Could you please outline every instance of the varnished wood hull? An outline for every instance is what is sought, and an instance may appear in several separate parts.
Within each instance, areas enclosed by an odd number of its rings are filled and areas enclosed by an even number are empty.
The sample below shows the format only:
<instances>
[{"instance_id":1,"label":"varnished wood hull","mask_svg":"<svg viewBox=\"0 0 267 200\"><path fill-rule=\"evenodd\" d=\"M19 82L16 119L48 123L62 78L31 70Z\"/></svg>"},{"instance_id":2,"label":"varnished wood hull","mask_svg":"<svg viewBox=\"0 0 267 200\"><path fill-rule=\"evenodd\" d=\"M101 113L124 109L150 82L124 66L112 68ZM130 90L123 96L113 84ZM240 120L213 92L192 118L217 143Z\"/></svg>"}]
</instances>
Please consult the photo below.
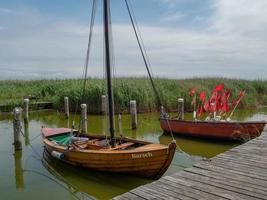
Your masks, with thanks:
<instances>
[{"instance_id":1,"label":"varnished wood hull","mask_svg":"<svg viewBox=\"0 0 267 200\"><path fill-rule=\"evenodd\" d=\"M220 121L188 121L184 120L170 119L169 124L173 133L177 134L200 137L219 138L235 140L243 139L247 139L254 138L259 136L263 130L266 122L262 121L262 122L226 122ZM160 124L163 131L169 133L170 131L169 127L165 119L161 119Z\"/></svg>"},{"instance_id":2,"label":"varnished wood hull","mask_svg":"<svg viewBox=\"0 0 267 200\"><path fill-rule=\"evenodd\" d=\"M47 152L51 154L53 150L64 154L64 159L61 160L65 162L75 166L79 166L99 171L100 171L129 174L143 177L152 178L158 178L162 176L168 168L173 158L176 147L176 143L172 143L167 146L159 144L153 144L140 141L144 145L133 149L125 150L112 150L107 149L95 150L76 150L78 149L66 150L65 146L56 145L52 142L46 138L43 139ZM135 140L125 139L131 142L139 142Z\"/></svg>"}]
</instances>

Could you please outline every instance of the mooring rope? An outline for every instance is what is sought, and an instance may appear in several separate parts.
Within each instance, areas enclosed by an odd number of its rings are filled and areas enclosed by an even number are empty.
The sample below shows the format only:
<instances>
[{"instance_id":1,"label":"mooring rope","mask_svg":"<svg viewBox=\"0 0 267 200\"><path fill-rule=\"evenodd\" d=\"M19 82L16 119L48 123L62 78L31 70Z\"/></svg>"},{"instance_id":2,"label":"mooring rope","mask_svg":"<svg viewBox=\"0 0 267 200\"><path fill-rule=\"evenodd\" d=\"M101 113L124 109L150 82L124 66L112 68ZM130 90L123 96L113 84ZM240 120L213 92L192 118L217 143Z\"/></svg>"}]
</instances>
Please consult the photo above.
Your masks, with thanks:
<instances>
[{"instance_id":1,"label":"mooring rope","mask_svg":"<svg viewBox=\"0 0 267 200\"><path fill-rule=\"evenodd\" d=\"M88 71L89 62L90 56L90 52L93 34L93 30L95 21L95 18L97 6L97 0L93 0L92 5L90 21L89 32L87 48L85 63L83 73L83 79L82 77L83 82L83 86L81 92L81 102L80 102L77 100L76 108L73 122L72 126L72 130L74 128L74 124L76 113L77 115L78 108L78 104L84 102L86 87ZM79 120L79 124L78 129L79 131L81 127L81 120Z\"/></svg>"},{"instance_id":2,"label":"mooring rope","mask_svg":"<svg viewBox=\"0 0 267 200\"><path fill-rule=\"evenodd\" d=\"M24 164L25 168L24 167L23 172L32 172L43 176L53 181L62 187L70 192L76 199L80 200L82 199L78 197L70 190L61 183L55 179L38 171L26 169L27 164L30 158L31 157L37 160L38 161L42 162L43 160L43 158L37 151L30 142L29 145L35 155L34 157L34 155L27 157ZM58 177L58 178L63 180L67 185L72 187L73 188L74 188L71 184L66 181L60 174ZM26 138L25 135L22 130L22 126L18 128L20 128L20 132L24 138ZM32 139L34 140L40 136L42 134L39 134ZM57 172L53 170L54 173L58 173Z\"/></svg>"},{"instance_id":3,"label":"mooring rope","mask_svg":"<svg viewBox=\"0 0 267 200\"><path fill-rule=\"evenodd\" d=\"M150 68L148 60L148 57L146 55L145 47L142 45L140 37L141 38L142 38L141 35L138 34L137 29L137 23L136 25L133 18L134 12L133 14L133 9L130 9L130 7L128 1L129 0L125 0L125 2L130 19L135 35L139 48L139 49L141 52L142 56L147 72L149 76L150 81L154 92L156 95L157 100L159 105L161 106L162 104L162 102L159 94L157 89L156 88L154 81L152 77L152 75L149 68Z\"/></svg>"},{"instance_id":4,"label":"mooring rope","mask_svg":"<svg viewBox=\"0 0 267 200\"><path fill-rule=\"evenodd\" d=\"M66 186L55 179L47 175L36 170L26 169L24 169L23 172L34 173L44 177L52 181L53 182L54 182L60 186L67 191L70 192L73 197L79 200L83 200L82 199L78 197L75 193L75 192L72 191L67 187Z\"/></svg>"}]
</instances>

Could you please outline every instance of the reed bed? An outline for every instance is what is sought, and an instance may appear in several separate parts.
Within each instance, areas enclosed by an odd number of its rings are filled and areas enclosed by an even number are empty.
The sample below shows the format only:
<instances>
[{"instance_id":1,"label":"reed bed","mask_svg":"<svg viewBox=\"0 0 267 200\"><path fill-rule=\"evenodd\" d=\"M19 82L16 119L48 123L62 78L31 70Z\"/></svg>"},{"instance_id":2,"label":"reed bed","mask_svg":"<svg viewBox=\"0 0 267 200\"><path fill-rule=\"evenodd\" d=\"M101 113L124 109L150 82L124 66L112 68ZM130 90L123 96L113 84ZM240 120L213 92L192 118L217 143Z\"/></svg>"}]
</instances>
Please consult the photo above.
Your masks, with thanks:
<instances>
[{"instance_id":1,"label":"reed bed","mask_svg":"<svg viewBox=\"0 0 267 200\"><path fill-rule=\"evenodd\" d=\"M54 80L41 80L23 81L19 80L9 81L0 81L0 104L11 106L21 106L23 98L29 96L38 98L37 101L50 101L54 103L54 108L60 110L64 107L64 96L68 96L70 101L70 107L71 111L78 110L81 103L88 103L88 108L90 113L101 113L101 96L106 93L106 89L105 80L94 78L89 78L87 82L85 89L84 95L82 95L82 80L76 79ZM209 95L216 84L224 83L226 88L231 89L232 93L232 98L237 96L241 90L246 90L246 97L241 102L239 108L250 108L267 104L267 80L255 80L253 81L221 78L201 78L177 80L173 79L156 78L155 83L160 95L163 104L168 111L175 111L177 107L177 98L185 98L185 107L186 111L191 110L191 98L189 94L190 89L194 87L198 92L204 89ZM156 98L149 81L147 78L118 78L113 81L114 85L114 96L116 112L129 112L129 101L133 99L137 101L138 112L147 112L156 111L159 107Z\"/></svg>"}]
</instances>

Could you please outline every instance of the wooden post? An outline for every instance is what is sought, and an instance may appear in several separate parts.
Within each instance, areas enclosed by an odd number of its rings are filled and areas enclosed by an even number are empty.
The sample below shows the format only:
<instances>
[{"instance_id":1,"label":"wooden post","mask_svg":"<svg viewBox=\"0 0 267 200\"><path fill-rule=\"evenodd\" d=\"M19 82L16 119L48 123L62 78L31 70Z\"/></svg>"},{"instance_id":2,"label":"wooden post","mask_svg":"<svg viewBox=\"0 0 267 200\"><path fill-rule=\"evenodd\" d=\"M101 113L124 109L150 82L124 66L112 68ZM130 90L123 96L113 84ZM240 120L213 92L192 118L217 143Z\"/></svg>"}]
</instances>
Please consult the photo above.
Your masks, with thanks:
<instances>
[{"instance_id":1,"label":"wooden post","mask_svg":"<svg viewBox=\"0 0 267 200\"><path fill-rule=\"evenodd\" d=\"M178 119L180 120L184 120L184 99L182 98L178 98Z\"/></svg>"},{"instance_id":2,"label":"wooden post","mask_svg":"<svg viewBox=\"0 0 267 200\"><path fill-rule=\"evenodd\" d=\"M24 111L23 109L24 113L24 121L27 122L28 122L29 116L29 99L24 99Z\"/></svg>"},{"instance_id":3,"label":"wooden post","mask_svg":"<svg viewBox=\"0 0 267 200\"><path fill-rule=\"evenodd\" d=\"M107 100L106 95L102 95L101 98L101 104L102 102L101 107L101 111L102 115L105 115L107 111Z\"/></svg>"},{"instance_id":4,"label":"wooden post","mask_svg":"<svg viewBox=\"0 0 267 200\"><path fill-rule=\"evenodd\" d=\"M123 114L119 113L118 118L118 122L119 134L122 135L122 115Z\"/></svg>"},{"instance_id":5,"label":"wooden post","mask_svg":"<svg viewBox=\"0 0 267 200\"><path fill-rule=\"evenodd\" d=\"M68 120L69 117L69 98L68 97L64 97L65 113L65 115Z\"/></svg>"},{"instance_id":6,"label":"wooden post","mask_svg":"<svg viewBox=\"0 0 267 200\"><path fill-rule=\"evenodd\" d=\"M81 132L83 133L87 133L87 105L85 104L81 104Z\"/></svg>"},{"instance_id":7,"label":"wooden post","mask_svg":"<svg viewBox=\"0 0 267 200\"><path fill-rule=\"evenodd\" d=\"M131 119L132 125L132 129L137 129L137 111L136 102L135 100L131 100L130 103L130 109L131 117L132 121Z\"/></svg>"},{"instance_id":8,"label":"wooden post","mask_svg":"<svg viewBox=\"0 0 267 200\"><path fill-rule=\"evenodd\" d=\"M13 121L14 137L14 143L15 151L23 149L22 148L21 142L20 138L21 128L22 128L21 123L21 108L15 108L13 111Z\"/></svg>"},{"instance_id":9,"label":"wooden post","mask_svg":"<svg viewBox=\"0 0 267 200\"><path fill-rule=\"evenodd\" d=\"M29 123L24 120L24 133L25 139L24 137L25 142L25 146L28 146L30 144L29 133Z\"/></svg>"},{"instance_id":10,"label":"wooden post","mask_svg":"<svg viewBox=\"0 0 267 200\"><path fill-rule=\"evenodd\" d=\"M15 151L14 155L15 165L15 177L16 189L23 189L24 187L24 182L23 169L22 165L23 167L22 160L22 151Z\"/></svg>"}]
</instances>

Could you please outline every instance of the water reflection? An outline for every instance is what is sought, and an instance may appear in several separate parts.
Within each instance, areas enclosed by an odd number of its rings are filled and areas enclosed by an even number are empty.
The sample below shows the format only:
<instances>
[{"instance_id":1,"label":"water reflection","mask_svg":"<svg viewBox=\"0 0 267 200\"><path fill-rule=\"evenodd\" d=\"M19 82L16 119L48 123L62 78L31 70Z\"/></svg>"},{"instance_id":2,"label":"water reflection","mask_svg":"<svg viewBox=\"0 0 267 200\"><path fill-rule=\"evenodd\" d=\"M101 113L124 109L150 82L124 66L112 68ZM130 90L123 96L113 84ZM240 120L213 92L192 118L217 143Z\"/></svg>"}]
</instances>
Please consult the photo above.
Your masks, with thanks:
<instances>
[{"instance_id":1,"label":"water reflection","mask_svg":"<svg viewBox=\"0 0 267 200\"><path fill-rule=\"evenodd\" d=\"M64 163L52 157L44 150L43 163L47 170L56 177L60 179L70 187L82 193L87 194L98 199L108 199L114 195L118 195L126 191L141 185L151 182L151 180L137 177L118 174L115 175L111 173L107 173L99 172L78 167L74 167L70 165ZM127 184L125 184L125 180L127 180Z\"/></svg>"},{"instance_id":2,"label":"water reflection","mask_svg":"<svg viewBox=\"0 0 267 200\"><path fill-rule=\"evenodd\" d=\"M23 151L13 153L15 148L11 145L13 142L13 126L11 114L0 114L0 187L0 199L34 199L45 200L50 197L57 199L76 199L74 194L81 199L90 199L94 198L103 199L109 199L136 187L150 182L151 180L124 175L102 173L75 167L66 164L52 158L42 157L43 151L43 143L40 134L41 126L52 127L63 127L70 126L70 122L74 121L77 127L79 123L79 115L73 115L72 113L67 121L63 113L48 111L46 112L31 112L29 123L24 125L25 144L23 141ZM241 144L234 142L228 141L208 140L178 136L180 137L175 136L175 140L182 150L175 153L172 163L165 175L174 173L182 169L193 165L204 157L210 158L235 146ZM162 134L157 113L152 114L139 114L138 119L138 130L131 130L131 119L130 115L122 115L120 121L116 115L117 136L121 134L125 136L157 143L168 144L173 139L168 135ZM95 116L88 115L88 132L101 135L108 134L107 127L107 119L103 116ZM244 120L267 120L267 108L259 110L240 111L234 115L233 119ZM27 169L40 173L46 176L41 176L35 173L25 173ZM185 114L186 119L193 116L190 114ZM55 179L58 183L50 180ZM46 160L42 162L39 159Z\"/></svg>"},{"instance_id":3,"label":"water reflection","mask_svg":"<svg viewBox=\"0 0 267 200\"><path fill-rule=\"evenodd\" d=\"M241 141L220 140L212 139L208 139L192 137L184 136L174 136L175 139L178 146L185 152L191 155L195 155L204 157L209 158L213 157L223 152L224 152L233 147L241 144ZM159 137L160 143L164 144L168 144L169 140L169 135L163 134Z\"/></svg>"},{"instance_id":4,"label":"water reflection","mask_svg":"<svg viewBox=\"0 0 267 200\"><path fill-rule=\"evenodd\" d=\"M14 156L15 172L15 179L16 189L23 189L24 187L24 179L23 175L22 160L22 151L15 151Z\"/></svg>"}]
</instances>

